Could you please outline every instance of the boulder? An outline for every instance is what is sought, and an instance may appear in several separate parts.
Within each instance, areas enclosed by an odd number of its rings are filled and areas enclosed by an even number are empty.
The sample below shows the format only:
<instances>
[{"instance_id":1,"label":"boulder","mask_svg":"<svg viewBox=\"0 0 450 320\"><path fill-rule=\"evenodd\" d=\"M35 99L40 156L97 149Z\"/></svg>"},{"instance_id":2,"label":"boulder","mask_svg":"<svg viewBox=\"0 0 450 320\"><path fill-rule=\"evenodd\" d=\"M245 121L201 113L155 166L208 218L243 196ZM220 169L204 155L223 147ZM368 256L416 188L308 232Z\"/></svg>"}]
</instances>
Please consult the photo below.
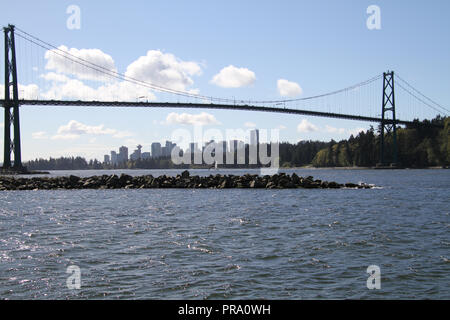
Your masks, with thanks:
<instances>
[{"instance_id":1,"label":"boulder","mask_svg":"<svg viewBox=\"0 0 450 320\"><path fill-rule=\"evenodd\" d=\"M186 170L181 173L181 178L185 179L190 177L190 174L188 170Z\"/></svg>"}]
</instances>

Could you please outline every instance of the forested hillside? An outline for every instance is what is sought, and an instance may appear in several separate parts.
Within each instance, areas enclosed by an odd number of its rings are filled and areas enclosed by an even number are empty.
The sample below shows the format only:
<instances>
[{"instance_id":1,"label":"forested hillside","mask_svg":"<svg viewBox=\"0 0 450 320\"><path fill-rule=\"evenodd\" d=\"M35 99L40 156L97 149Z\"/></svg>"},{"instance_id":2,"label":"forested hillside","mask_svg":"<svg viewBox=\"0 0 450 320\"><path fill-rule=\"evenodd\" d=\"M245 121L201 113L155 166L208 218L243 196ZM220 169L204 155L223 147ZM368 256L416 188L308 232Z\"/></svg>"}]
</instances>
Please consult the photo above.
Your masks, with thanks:
<instances>
[{"instance_id":1,"label":"forested hillside","mask_svg":"<svg viewBox=\"0 0 450 320\"><path fill-rule=\"evenodd\" d=\"M430 121L425 121L418 125L418 121L414 124L397 130L398 148L398 161L402 166L409 167L448 166L450 162L450 118L444 118L438 117ZM355 137L351 136L348 140L343 140L333 144L319 151L312 161L312 165L318 167L371 166L375 166L379 160L380 155L379 138L374 129L372 127L369 131L362 132ZM392 137L386 136L386 143L387 155L392 147ZM431 124L442 124L445 128L437 128Z\"/></svg>"}]
</instances>

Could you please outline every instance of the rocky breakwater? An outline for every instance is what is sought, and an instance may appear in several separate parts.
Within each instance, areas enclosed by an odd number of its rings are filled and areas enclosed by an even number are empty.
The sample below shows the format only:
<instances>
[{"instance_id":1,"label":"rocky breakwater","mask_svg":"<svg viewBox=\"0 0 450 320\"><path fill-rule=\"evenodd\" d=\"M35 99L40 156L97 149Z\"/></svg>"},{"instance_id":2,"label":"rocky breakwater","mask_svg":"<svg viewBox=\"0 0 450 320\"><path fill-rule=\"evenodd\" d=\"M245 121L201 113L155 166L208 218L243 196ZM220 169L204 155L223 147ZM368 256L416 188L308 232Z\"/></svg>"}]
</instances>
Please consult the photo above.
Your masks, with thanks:
<instances>
[{"instance_id":1,"label":"rocky breakwater","mask_svg":"<svg viewBox=\"0 0 450 320\"><path fill-rule=\"evenodd\" d=\"M242 176L228 175L212 175L203 177L199 176L190 176L189 171L184 171L180 175L174 176L164 176L154 177L150 175L131 177L133 176L123 174L119 176L115 175L106 175L81 178L76 176L46 177L20 178L8 176L0 176L0 191L13 190L45 190L68 189L136 189L159 188L211 188L215 189L236 188L261 188L265 189L312 188L332 189L343 188L371 188L370 185L349 183L341 184L334 182L315 180L311 176L305 177L301 177L296 174L288 175L281 173L269 176L262 176L246 174Z\"/></svg>"}]
</instances>

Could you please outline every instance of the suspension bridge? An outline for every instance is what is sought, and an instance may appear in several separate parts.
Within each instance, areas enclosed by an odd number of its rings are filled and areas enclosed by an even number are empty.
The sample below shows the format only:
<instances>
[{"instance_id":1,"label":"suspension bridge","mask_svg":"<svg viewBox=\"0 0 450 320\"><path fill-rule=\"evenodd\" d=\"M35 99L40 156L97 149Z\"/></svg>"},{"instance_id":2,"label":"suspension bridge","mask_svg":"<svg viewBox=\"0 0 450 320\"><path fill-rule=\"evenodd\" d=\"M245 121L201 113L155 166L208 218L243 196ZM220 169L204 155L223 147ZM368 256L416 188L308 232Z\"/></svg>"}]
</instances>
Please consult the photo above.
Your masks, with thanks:
<instances>
[{"instance_id":1,"label":"suspension bridge","mask_svg":"<svg viewBox=\"0 0 450 320\"><path fill-rule=\"evenodd\" d=\"M303 115L372 122L380 124L380 164L386 165L385 135L392 135L393 143L390 160L397 163L396 129L398 125L410 125L417 124L414 120L430 119L438 114L446 116L450 111L425 95L393 71L389 71L348 87L324 94L294 99L250 100L206 96L191 90L180 90L141 79L127 72L121 73L115 69L91 60L86 56L62 46L57 47L11 24L4 28L4 49L5 57L4 70L5 78L0 103L4 109L4 152L3 171L23 171L21 152L19 107L34 106L109 107L184 108L219 109L237 111L248 111ZM125 91L130 94L124 96L117 93ZM397 107L400 96L401 108ZM395 89L400 88L400 94ZM19 84L18 73L21 77Z\"/></svg>"}]
</instances>

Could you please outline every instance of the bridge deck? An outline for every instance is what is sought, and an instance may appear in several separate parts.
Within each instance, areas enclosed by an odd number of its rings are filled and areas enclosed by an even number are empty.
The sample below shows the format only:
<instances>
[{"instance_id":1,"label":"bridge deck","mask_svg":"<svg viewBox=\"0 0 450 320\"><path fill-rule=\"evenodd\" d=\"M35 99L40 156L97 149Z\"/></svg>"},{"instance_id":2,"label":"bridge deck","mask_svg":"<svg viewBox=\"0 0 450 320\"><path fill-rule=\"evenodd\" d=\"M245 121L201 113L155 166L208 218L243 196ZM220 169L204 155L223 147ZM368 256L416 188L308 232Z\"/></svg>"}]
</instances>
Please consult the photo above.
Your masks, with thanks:
<instances>
[{"instance_id":1,"label":"bridge deck","mask_svg":"<svg viewBox=\"0 0 450 320\"><path fill-rule=\"evenodd\" d=\"M332 113L287 108L267 107L263 106L245 105L235 104L237 105L221 104L193 103L150 102L129 102L107 101L88 101L50 100L19 100L19 105L48 106L66 106L89 107L136 107L159 108L188 108L211 109L236 110L266 112L293 114L305 115L323 117L354 120L380 123L383 120L380 118L346 114ZM397 120L397 124L410 125L415 124L411 121ZM392 123L392 120L385 120L389 123ZM0 103L3 105L4 100L0 100Z\"/></svg>"}]
</instances>

